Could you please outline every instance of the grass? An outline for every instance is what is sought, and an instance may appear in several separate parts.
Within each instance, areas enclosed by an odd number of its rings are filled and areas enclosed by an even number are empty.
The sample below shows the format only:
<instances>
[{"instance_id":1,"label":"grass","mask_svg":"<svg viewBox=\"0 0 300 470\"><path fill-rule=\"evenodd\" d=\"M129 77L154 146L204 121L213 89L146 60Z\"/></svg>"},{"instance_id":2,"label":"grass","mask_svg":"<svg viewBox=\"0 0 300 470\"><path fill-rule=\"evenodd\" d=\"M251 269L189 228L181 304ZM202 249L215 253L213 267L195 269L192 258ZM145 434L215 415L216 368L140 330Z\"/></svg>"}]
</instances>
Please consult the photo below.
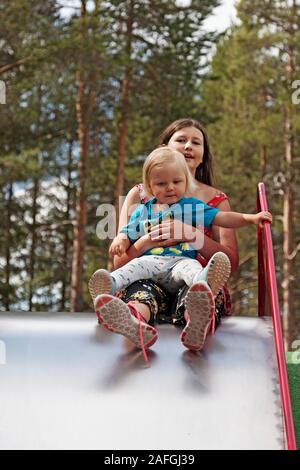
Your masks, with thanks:
<instances>
[{"instance_id":1,"label":"grass","mask_svg":"<svg viewBox=\"0 0 300 470\"><path fill-rule=\"evenodd\" d=\"M296 436L297 446L300 450L300 352L288 352L286 355L287 370L290 388L290 391L292 406Z\"/></svg>"}]
</instances>

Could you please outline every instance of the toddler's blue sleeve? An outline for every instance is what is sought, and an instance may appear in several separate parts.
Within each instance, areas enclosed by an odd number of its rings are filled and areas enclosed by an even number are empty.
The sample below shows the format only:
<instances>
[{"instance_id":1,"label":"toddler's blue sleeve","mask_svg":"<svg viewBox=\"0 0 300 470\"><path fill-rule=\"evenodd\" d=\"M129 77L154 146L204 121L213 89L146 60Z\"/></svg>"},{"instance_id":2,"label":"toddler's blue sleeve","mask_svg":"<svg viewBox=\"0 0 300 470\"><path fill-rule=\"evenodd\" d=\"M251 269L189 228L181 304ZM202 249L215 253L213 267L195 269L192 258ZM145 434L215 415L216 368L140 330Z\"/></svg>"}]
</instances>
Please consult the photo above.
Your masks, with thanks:
<instances>
[{"instance_id":1,"label":"toddler's blue sleeve","mask_svg":"<svg viewBox=\"0 0 300 470\"><path fill-rule=\"evenodd\" d=\"M201 202L197 201L196 207L196 211L193 225L195 226L199 226L199 225L203 226L206 228L212 227L211 226L215 217L219 211L217 208L211 207L201 201Z\"/></svg>"},{"instance_id":2,"label":"toddler's blue sleeve","mask_svg":"<svg viewBox=\"0 0 300 470\"><path fill-rule=\"evenodd\" d=\"M220 212L217 208L211 207L207 205L205 205L204 214L204 226L206 227L210 227L213 223L213 221L218 212Z\"/></svg>"}]
</instances>

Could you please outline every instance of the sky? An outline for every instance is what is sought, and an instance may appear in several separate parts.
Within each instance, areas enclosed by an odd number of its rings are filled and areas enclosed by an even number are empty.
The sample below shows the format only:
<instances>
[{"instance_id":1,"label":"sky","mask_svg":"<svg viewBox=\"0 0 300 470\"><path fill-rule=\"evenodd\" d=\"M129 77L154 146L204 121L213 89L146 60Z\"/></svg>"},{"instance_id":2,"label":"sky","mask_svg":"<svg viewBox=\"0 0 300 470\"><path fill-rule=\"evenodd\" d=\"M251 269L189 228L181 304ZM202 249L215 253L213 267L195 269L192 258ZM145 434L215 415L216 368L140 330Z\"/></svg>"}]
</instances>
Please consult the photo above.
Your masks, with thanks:
<instances>
[{"instance_id":1,"label":"sky","mask_svg":"<svg viewBox=\"0 0 300 470\"><path fill-rule=\"evenodd\" d=\"M231 27L232 22L236 20L236 13L235 4L237 0L222 0L221 5L213 10L213 14L208 20L204 22L204 27L206 27L208 31L216 31L220 33L226 30L230 25ZM191 3L191 0L177 0L177 4L185 6Z\"/></svg>"},{"instance_id":2,"label":"sky","mask_svg":"<svg viewBox=\"0 0 300 470\"><path fill-rule=\"evenodd\" d=\"M223 0L221 5L214 9L212 16L205 21L204 26L210 31L215 31L222 32L228 28L232 23L236 21L236 11L235 6L236 0Z\"/></svg>"},{"instance_id":3,"label":"sky","mask_svg":"<svg viewBox=\"0 0 300 470\"><path fill-rule=\"evenodd\" d=\"M204 24L208 31L213 31L222 32L228 28L236 18L236 10L234 5L236 2L236 0L222 0L222 4L218 7L214 9L214 13ZM65 6L69 5L71 8L63 8L61 12L63 16L68 16L72 12L72 6L77 6L81 3L77 0L60 0L60 3ZM177 3L180 4L185 5L191 1L189 0L177 0Z\"/></svg>"}]
</instances>

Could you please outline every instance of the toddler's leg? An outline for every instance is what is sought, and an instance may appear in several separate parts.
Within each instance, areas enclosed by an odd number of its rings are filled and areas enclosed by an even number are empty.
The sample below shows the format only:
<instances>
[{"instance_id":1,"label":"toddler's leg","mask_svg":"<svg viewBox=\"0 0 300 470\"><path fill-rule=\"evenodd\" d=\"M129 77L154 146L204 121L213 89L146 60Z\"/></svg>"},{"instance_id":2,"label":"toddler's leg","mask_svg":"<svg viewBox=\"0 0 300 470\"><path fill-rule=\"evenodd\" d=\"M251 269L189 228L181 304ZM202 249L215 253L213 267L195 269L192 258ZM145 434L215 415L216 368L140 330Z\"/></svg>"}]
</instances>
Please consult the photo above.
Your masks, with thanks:
<instances>
[{"instance_id":1,"label":"toddler's leg","mask_svg":"<svg viewBox=\"0 0 300 470\"><path fill-rule=\"evenodd\" d=\"M116 291L122 290L136 281L142 279L150 279L155 277L160 272L162 260L159 259L160 257L150 255L134 259L122 267L110 273L104 269L97 270L92 276L88 284L90 293L94 303L97 296L103 294L109 294L114 295Z\"/></svg>"},{"instance_id":2,"label":"toddler's leg","mask_svg":"<svg viewBox=\"0 0 300 470\"><path fill-rule=\"evenodd\" d=\"M113 294L115 291L115 285L114 280L108 270L102 269L98 269L92 276L89 281L88 286L90 294L92 298L94 305L95 303L96 297L100 295L105 293L109 293Z\"/></svg>"},{"instance_id":3,"label":"toddler's leg","mask_svg":"<svg viewBox=\"0 0 300 470\"><path fill-rule=\"evenodd\" d=\"M230 261L227 255L222 252L216 252L212 257L205 268L200 270L195 276L192 283L196 283L200 281L206 281L210 287L212 291L214 296L216 296L220 290L227 281L230 275L231 270L231 266Z\"/></svg>"},{"instance_id":4,"label":"toddler's leg","mask_svg":"<svg viewBox=\"0 0 300 470\"><path fill-rule=\"evenodd\" d=\"M191 286L193 283L196 275L204 269L197 260L189 258L184 258L177 262L174 266L171 272L171 279L174 283L181 284L185 283L187 286Z\"/></svg>"},{"instance_id":5,"label":"toddler's leg","mask_svg":"<svg viewBox=\"0 0 300 470\"><path fill-rule=\"evenodd\" d=\"M228 256L222 252L219 252L214 254L205 268L204 269L198 261L190 259L186 259L179 262L175 265L172 271L172 279L176 282L180 282L182 279L188 286L203 281L207 282L212 291L214 296L216 296L222 287L228 280L231 270L231 265Z\"/></svg>"}]
</instances>

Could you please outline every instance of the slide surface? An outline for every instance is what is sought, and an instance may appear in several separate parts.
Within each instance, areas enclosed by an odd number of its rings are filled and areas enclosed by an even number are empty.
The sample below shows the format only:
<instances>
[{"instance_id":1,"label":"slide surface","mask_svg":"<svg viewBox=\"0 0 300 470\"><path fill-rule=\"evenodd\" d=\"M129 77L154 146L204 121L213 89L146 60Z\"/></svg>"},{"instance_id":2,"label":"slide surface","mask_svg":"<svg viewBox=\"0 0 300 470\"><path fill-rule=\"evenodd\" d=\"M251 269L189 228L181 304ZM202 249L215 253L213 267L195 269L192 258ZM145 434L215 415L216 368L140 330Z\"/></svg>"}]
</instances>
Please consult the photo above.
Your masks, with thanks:
<instances>
[{"instance_id":1,"label":"slide surface","mask_svg":"<svg viewBox=\"0 0 300 470\"><path fill-rule=\"evenodd\" d=\"M0 313L0 339L6 360L0 367L0 449L7 449L197 449L284 449L285 441L272 324L270 318L231 317L223 320L214 337L209 337L203 352L194 353L185 349L180 342L180 330L170 325L159 325L159 339L149 353L150 368L146 368L141 351L127 351L123 336L110 333L96 323L95 316L91 314L62 314Z\"/></svg>"}]
</instances>

